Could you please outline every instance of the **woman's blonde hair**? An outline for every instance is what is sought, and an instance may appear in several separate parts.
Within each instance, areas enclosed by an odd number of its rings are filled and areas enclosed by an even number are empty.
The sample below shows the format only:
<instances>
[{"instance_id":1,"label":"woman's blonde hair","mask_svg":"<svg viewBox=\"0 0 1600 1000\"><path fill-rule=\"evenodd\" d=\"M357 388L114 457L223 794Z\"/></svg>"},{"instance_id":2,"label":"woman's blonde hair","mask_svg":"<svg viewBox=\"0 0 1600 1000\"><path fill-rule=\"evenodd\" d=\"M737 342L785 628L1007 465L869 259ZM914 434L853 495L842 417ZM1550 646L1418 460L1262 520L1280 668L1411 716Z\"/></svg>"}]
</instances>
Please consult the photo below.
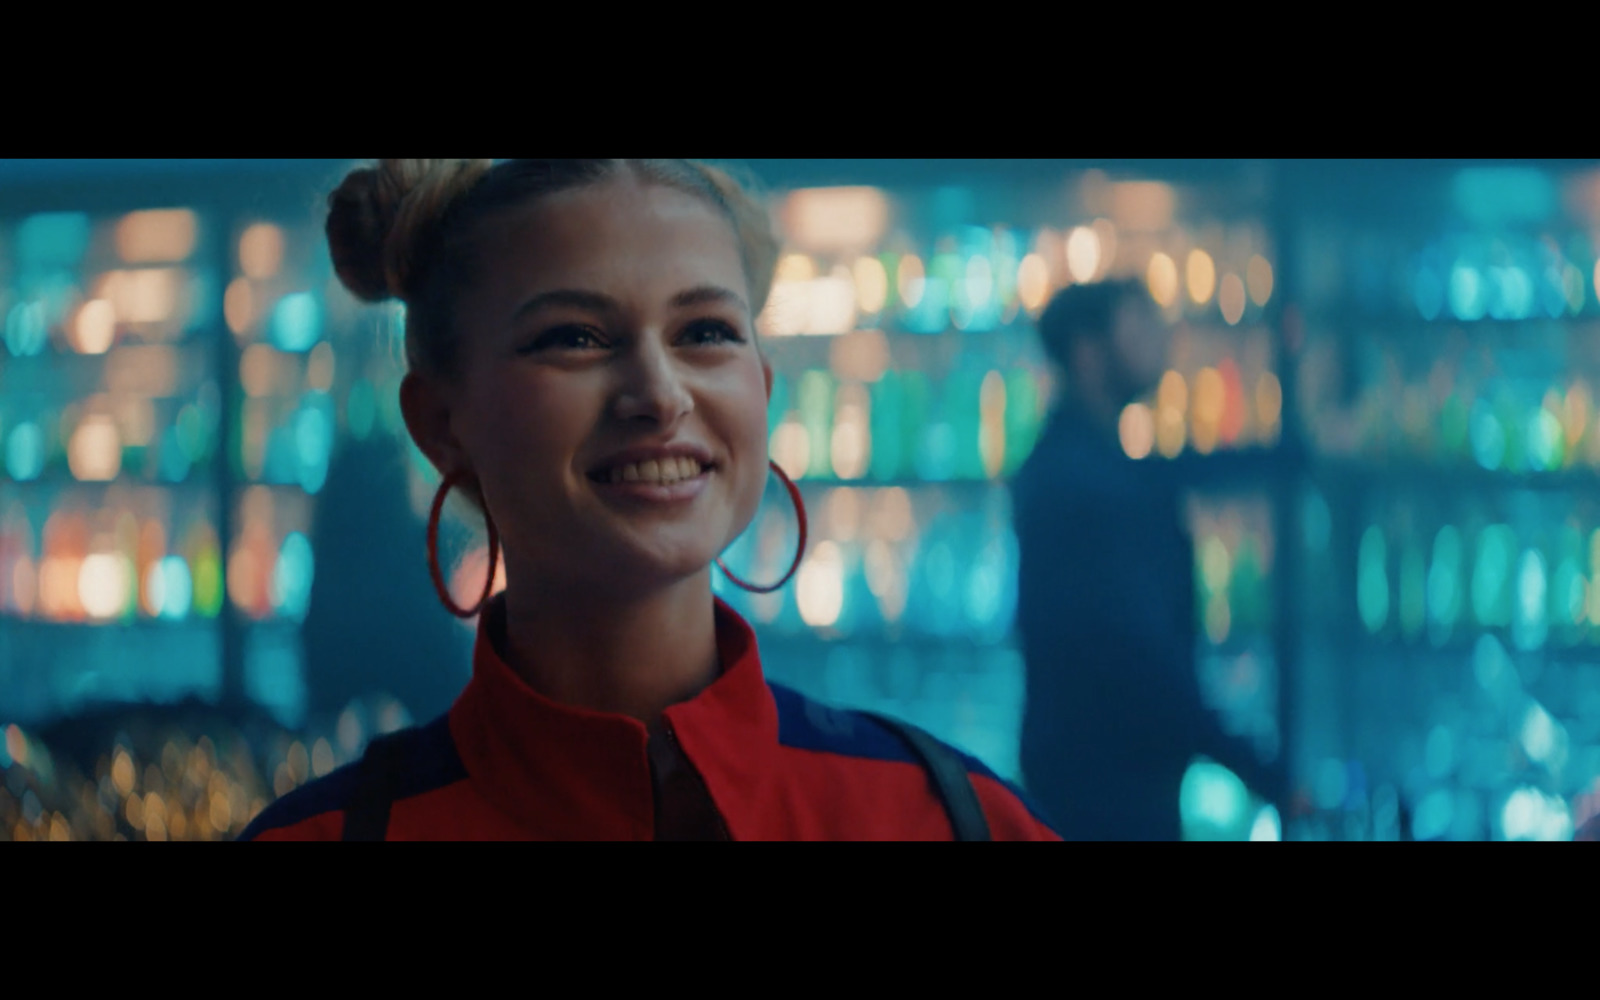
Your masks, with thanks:
<instances>
[{"instance_id":1,"label":"woman's blonde hair","mask_svg":"<svg viewBox=\"0 0 1600 1000\"><path fill-rule=\"evenodd\" d=\"M335 269L342 283L361 300L375 303L397 299L406 304L406 357L411 371L446 376L456 373L459 343L453 327L457 298L475 277L480 263L473 252L473 241L481 221L548 195L628 175L699 196L725 216L736 233L751 294L750 308L759 315L770 292L780 246L767 211L747 188L725 170L691 160L655 159L523 159L502 161L386 159L351 172L330 197L326 230Z\"/></svg>"}]
</instances>

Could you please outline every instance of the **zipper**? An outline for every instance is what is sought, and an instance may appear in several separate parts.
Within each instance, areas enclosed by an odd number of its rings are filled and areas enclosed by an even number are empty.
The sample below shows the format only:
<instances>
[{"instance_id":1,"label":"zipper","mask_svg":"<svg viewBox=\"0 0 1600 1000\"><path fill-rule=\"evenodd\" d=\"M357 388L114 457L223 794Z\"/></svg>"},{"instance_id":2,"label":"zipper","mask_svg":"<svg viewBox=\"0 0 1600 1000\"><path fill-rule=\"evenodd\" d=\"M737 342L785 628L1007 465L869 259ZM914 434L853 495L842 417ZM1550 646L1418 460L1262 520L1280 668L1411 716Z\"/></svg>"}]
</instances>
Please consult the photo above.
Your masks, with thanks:
<instances>
[{"instance_id":1,"label":"zipper","mask_svg":"<svg viewBox=\"0 0 1600 1000\"><path fill-rule=\"evenodd\" d=\"M722 841L732 842L730 833L705 780L681 746L678 740L671 721L663 717L663 727L667 738L669 751L676 755L698 784L716 820L716 825Z\"/></svg>"}]
</instances>

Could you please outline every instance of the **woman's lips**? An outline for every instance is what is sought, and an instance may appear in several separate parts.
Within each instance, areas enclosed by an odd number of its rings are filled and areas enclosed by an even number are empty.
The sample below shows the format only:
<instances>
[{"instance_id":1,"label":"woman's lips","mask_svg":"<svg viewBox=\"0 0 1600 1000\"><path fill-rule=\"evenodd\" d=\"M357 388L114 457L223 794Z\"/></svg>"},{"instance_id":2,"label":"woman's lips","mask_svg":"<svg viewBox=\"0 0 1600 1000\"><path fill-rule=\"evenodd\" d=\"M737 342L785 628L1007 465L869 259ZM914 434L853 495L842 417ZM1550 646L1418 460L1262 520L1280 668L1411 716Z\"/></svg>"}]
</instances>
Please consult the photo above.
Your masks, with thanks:
<instances>
[{"instance_id":1,"label":"woman's lips","mask_svg":"<svg viewBox=\"0 0 1600 1000\"><path fill-rule=\"evenodd\" d=\"M660 504L684 503L698 498L705 490L714 471L713 469L701 469L696 475L671 481L592 479L596 490L601 496L615 499Z\"/></svg>"}]
</instances>

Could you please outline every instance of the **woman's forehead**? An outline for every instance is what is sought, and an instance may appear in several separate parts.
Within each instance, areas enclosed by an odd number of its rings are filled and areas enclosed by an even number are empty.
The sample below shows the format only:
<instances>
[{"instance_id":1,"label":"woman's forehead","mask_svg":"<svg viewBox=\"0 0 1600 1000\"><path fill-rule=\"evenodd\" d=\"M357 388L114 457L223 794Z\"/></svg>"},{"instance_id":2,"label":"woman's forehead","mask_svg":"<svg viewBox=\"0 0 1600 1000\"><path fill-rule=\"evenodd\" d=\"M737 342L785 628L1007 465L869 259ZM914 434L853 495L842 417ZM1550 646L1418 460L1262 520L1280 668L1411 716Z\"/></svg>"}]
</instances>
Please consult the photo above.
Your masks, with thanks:
<instances>
[{"instance_id":1,"label":"woman's forehead","mask_svg":"<svg viewBox=\"0 0 1600 1000\"><path fill-rule=\"evenodd\" d=\"M733 228L719 211L700 197L665 186L622 179L559 193L507 213L499 227L501 258L522 270L532 267L560 270L572 267L591 269L619 260L633 263L692 257L701 264L740 263L739 250Z\"/></svg>"}]
</instances>

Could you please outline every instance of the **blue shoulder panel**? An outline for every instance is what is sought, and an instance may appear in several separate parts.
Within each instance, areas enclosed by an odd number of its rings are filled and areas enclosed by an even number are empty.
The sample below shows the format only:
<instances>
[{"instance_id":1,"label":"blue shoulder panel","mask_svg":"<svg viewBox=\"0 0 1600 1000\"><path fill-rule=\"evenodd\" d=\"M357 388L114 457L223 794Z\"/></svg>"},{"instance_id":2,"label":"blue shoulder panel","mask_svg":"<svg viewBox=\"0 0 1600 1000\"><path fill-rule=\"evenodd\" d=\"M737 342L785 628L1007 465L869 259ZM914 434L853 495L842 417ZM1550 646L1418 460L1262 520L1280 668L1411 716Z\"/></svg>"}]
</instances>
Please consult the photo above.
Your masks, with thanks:
<instances>
[{"instance_id":1,"label":"blue shoulder panel","mask_svg":"<svg viewBox=\"0 0 1600 1000\"><path fill-rule=\"evenodd\" d=\"M918 764L923 763L900 739L864 712L827 706L777 684L769 684L777 706L779 717L779 743L788 747L870 760ZM1000 777L978 758L939 739L940 744L961 760L969 774L984 777L999 783L1017 799L1038 822L1054 828L1038 805L1018 786Z\"/></svg>"},{"instance_id":2,"label":"blue shoulder panel","mask_svg":"<svg viewBox=\"0 0 1600 1000\"><path fill-rule=\"evenodd\" d=\"M428 793L466 778L466 770L461 762L448 727L448 716L442 716L427 726L405 732L399 737L401 765L395 790L396 801ZM249 825L237 841L248 842L268 831L289 827L326 813L341 811L356 789L360 762L356 761L305 785L271 804Z\"/></svg>"}]
</instances>

